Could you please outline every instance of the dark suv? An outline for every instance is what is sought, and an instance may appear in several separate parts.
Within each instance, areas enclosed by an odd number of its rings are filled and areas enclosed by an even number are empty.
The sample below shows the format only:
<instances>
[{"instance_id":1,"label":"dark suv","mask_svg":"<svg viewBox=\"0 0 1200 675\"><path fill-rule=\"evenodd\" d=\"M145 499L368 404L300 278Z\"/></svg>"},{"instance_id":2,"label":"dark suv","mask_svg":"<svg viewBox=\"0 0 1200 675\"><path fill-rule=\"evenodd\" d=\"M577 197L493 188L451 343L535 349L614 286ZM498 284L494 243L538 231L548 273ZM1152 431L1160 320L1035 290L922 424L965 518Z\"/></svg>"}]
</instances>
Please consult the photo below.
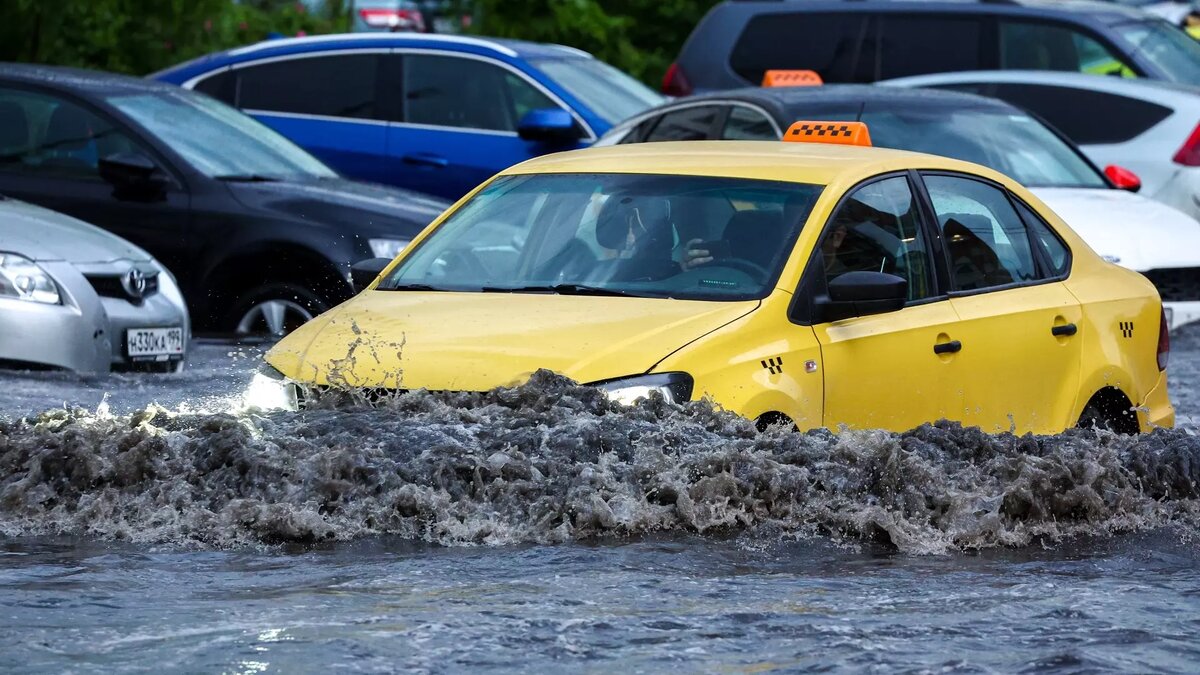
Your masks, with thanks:
<instances>
[{"instance_id":1,"label":"dark suv","mask_svg":"<svg viewBox=\"0 0 1200 675\"><path fill-rule=\"evenodd\" d=\"M1200 85L1200 45L1180 29L1157 17L1118 5L1066 0L1055 2L1017 2L754 0L724 2L714 7L698 24L664 78L663 92L678 96L760 84L766 69L804 69L817 71L826 82L861 83L922 74L968 70L1011 69L1071 71L1143 77Z\"/></svg>"}]
</instances>

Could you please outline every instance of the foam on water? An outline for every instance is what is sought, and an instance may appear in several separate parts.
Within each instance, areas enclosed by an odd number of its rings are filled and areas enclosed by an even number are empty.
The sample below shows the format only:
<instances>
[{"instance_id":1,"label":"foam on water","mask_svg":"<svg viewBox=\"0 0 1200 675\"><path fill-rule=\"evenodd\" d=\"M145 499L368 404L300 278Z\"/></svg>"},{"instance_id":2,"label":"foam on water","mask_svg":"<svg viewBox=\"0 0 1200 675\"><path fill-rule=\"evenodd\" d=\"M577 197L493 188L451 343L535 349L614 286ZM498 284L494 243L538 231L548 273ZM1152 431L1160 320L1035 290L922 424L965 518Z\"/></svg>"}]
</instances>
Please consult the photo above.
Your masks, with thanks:
<instances>
[{"instance_id":1,"label":"foam on water","mask_svg":"<svg viewBox=\"0 0 1200 675\"><path fill-rule=\"evenodd\" d=\"M1181 430L1161 430L1133 438L1084 429L1046 437L991 435L945 421L900 434L878 431L795 433L779 427L759 434L750 422L701 402L674 407L658 399L627 408L611 403L598 391L540 372L525 386L482 393L404 393L372 407L329 396L301 413L179 414L155 406L128 416L61 410L0 424L0 531L10 535L77 534L170 545L220 547L351 539L383 533L448 545L545 543L666 531L779 537L818 535L886 541L905 552L934 553L1177 525L1193 531L1200 522L1200 439Z\"/></svg>"}]
</instances>

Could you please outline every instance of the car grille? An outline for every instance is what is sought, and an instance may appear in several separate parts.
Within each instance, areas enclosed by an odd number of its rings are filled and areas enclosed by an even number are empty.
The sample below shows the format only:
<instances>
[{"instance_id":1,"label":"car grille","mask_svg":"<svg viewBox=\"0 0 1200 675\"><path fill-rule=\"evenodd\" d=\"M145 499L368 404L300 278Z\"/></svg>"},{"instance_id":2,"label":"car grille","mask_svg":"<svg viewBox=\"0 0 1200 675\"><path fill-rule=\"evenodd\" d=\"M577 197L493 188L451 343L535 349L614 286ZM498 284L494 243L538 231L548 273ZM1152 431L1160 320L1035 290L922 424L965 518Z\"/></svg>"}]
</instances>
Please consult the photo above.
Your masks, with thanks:
<instances>
[{"instance_id":1,"label":"car grille","mask_svg":"<svg viewBox=\"0 0 1200 675\"><path fill-rule=\"evenodd\" d=\"M1190 268L1175 268L1150 270L1143 273L1156 287L1163 301L1167 302L1200 301L1200 266Z\"/></svg>"},{"instance_id":2,"label":"car grille","mask_svg":"<svg viewBox=\"0 0 1200 675\"><path fill-rule=\"evenodd\" d=\"M408 389L370 388L337 388L326 385L305 385L293 384L298 409L304 409L317 399L326 398L330 399L335 406L341 404L375 405L406 393Z\"/></svg>"},{"instance_id":3,"label":"car grille","mask_svg":"<svg viewBox=\"0 0 1200 675\"><path fill-rule=\"evenodd\" d=\"M98 295L103 297L124 299L134 304L139 304L146 298L158 292L159 288L158 273L145 275L145 286L140 296L130 292L124 281L125 275L107 274L91 274L85 276Z\"/></svg>"}]
</instances>

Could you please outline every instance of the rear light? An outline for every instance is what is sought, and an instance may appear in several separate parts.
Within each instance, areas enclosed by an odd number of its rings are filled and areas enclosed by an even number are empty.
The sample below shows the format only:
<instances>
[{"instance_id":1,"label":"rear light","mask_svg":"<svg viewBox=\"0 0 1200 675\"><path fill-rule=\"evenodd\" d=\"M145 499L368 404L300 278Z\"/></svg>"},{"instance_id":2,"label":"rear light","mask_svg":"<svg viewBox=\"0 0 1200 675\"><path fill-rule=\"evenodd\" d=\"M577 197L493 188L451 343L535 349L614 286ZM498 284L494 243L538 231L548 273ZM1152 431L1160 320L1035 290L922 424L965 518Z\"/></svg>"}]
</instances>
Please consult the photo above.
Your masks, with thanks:
<instances>
[{"instance_id":1,"label":"rear light","mask_svg":"<svg viewBox=\"0 0 1200 675\"><path fill-rule=\"evenodd\" d=\"M360 9L358 13L365 23L372 28L386 28L392 30L411 30L424 33L425 26L423 17L420 10L371 8L373 9Z\"/></svg>"},{"instance_id":2,"label":"rear light","mask_svg":"<svg viewBox=\"0 0 1200 675\"><path fill-rule=\"evenodd\" d=\"M1161 311L1160 328L1157 349L1157 364L1160 371L1164 371L1167 367L1170 348L1169 327L1167 322L1165 310Z\"/></svg>"},{"instance_id":3,"label":"rear light","mask_svg":"<svg viewBox=\"0 0 1200 675\"><path fill-rule=\"evenodd\" d=\"M1200 124L1193 131L1187 140L1174 156L1173 161L1179 164L1187 166L1200 166Z\"/></svg>"},{"instance_id":4,"label":"rear light","mask_svg":"<svg viewBox=\"0 0 1200 675\"><path fill-rule=\"evenodd\" d=\"M671 96L689 96L692 92L692 87L685 74L682 68L676 62L671 64L667 70L662 83L662 93Z\"/></svg>"}]
</instances>

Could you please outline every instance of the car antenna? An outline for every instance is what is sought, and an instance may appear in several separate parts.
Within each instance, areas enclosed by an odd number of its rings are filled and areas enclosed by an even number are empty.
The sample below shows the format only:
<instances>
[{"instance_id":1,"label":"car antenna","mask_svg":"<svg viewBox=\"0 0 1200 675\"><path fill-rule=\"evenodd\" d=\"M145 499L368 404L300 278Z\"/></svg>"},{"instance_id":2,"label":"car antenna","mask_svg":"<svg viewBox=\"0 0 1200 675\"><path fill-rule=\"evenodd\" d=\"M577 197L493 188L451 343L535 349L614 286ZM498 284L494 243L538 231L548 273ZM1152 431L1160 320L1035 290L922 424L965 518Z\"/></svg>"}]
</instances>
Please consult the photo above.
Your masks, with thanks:
<instances>
[{"instance_id":1,"label":"car antenna","mask_svg":"<svg viewBox=\"0 0 1200 675\"><path fill-rule=\"evenodd\" d=\"M862 118L865 108L866 101L864 99L860 105L860 109L854 122L861 122Z\"/></svg>"}]
</instances>

